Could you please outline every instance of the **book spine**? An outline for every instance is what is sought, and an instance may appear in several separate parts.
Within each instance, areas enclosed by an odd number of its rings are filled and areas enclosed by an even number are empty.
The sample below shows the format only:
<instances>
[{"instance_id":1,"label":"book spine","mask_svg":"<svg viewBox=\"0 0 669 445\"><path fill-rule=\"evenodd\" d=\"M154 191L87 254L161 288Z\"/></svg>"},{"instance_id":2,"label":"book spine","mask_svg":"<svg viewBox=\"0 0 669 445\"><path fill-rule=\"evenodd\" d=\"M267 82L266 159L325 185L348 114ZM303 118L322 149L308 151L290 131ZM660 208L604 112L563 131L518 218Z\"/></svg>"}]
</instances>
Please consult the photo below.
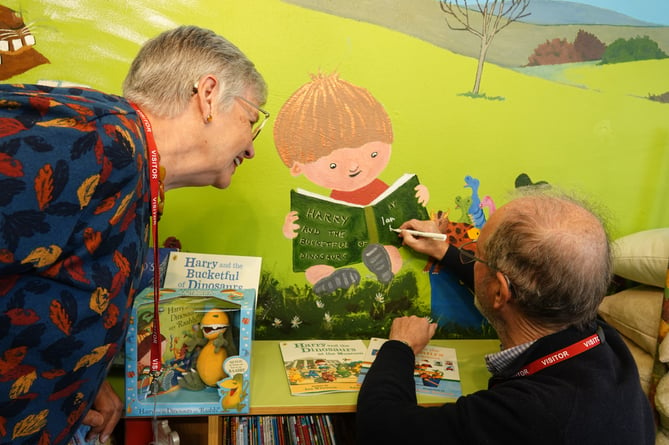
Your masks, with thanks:
<instances>
[{"instance_id":1,"label":"book spine","mask_svg":"<svg viewBox=\"0 0 669 445\"><path fill-rule=\"evenodd\" d=\"M301 415L299 416L298 417L298 424L300 437L302 438L302 443L306 445L311 445L310 434L309 436L308 428L307 428L305 420L305 416Z\"/></svg>"},{"instance_id":2,"label":"book spine","mask_svg":"<svg viewBox=\"0 0 669 445\"><path fill-rule=\"evenodd\" d=\"M334 444L332 445L336 444L335 436L334 431L334 426L330 415L323 415L325 423L326 423L326 430L328 434L329 438L329 443Z\"/></svg>"},{"instance_id":3,"label":"book spine","mask_svg":"<svg viewBox=\"0 0 669 445\"><path fill-rule=\"evenodd\" d=\"M367 227L369 243L374 244L379 243L380 239L378 225L376 219L376 215L373 206L368 206L363 209L366 227Z\"/></svg>"},{"instance_id":4,"label":"book spine","mask_svg":"<svg viewBox=\"0 0 669 445\"><path fill-rule=\"evenodd\" d=\"M232 445L237 445L238 441L238 434L237 430L238 426L238 418L236 417L232 417L231 420L230 430L231 434L231 441Z\"/></svg>"},{"instance_id":5,"label":"book spine","mask_svg":"<svg viewBox=\"0 0 669 445\"><path fill-rule=\"evenodd\" d=\"M309 417L312 434L314 437L314 443L320 445L324 445L324 443L321 431L318 422L317 417L319 416L310 415Z\"/></svg>"},{"instance_id":6,"label":"book spine","mask_svg":"<svg viewBox=\"0 0 669 445\"><path fill-rule=\"evenodd\" d=\"M285 416L276 416L277 424L277 429L278 441L279 445L283 445L287 443L288 432L286 428L286 421Z\"/></svg>"},{"instance_id":7,"label":"book spine","mask_svg":"<svg viewBox=\"0 0 669 445\"><path fill-rule=\"evenodd\" d=\"M289 419L289 428L291 435L291 443L294 444L302 444L302 443L299 439L298 435L296 417L294 416L290 416Z\"/></svg>"}]
</instances>

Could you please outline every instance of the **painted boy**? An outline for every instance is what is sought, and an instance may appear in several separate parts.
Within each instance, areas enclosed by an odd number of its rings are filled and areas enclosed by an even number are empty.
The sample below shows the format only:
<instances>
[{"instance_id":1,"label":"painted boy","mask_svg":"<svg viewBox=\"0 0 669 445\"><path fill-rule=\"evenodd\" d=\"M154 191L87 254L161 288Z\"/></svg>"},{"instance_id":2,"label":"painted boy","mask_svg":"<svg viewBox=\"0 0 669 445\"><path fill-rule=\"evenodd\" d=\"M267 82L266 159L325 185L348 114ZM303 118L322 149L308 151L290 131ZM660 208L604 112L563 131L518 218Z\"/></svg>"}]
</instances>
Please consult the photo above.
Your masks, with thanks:
<instances>
[{"instance_id":1,"label":"painted boy","mask_svg":"<svg viewBox=\"0 0 669 445\"><path fill-rule=\"evenodd\" d=\"M329 74L312 75L312 81L299 88L286 102L278 114L274 128L274 139L279 155L293 176L303 175L314 184L329 189L331 198L354 204L367 205L385 191L389 186L378 178L390 160L393 135L390 119L382 105L366 90L340 79L337 73ZM345 289L360 282L360 273L353 267L337 268L324 261L321 265L316 261L305 270L305 276L316 294L330 293L338 289ZM396 246L370 243L364 249L361 260L381 283L388 284L403 264L401 256ZM283 235L289 239L297 238L300 228L298 211L291 211L286 216L283 228ZM417 201L425 207L429 198L429 192L425 186L419 185L415 188Z\"/></svg>"}]
</instances>

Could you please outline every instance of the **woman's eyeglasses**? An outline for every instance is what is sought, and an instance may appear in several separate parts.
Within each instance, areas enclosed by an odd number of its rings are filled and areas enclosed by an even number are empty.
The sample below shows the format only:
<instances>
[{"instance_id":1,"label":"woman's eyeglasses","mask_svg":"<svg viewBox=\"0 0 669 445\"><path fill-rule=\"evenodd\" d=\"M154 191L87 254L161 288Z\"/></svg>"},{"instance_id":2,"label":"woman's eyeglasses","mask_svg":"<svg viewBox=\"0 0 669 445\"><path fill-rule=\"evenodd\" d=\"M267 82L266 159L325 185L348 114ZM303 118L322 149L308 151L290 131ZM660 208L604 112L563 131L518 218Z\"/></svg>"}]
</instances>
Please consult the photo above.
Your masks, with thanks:
<instances>
[{"instance_id":1,"label":"woman's eyeglasses","mask_svg":"<svg viewBox=\"0 0 669 445\"><path fill-rule=\"evenodd\" d=\"M270 117L270 113L248 100L241 96L236 97L241 100L258 111L259 118L256 122L252 124L252 140L255 140ZM261 113L263 117L260 118Z\"/></svg>"}]
</instances>

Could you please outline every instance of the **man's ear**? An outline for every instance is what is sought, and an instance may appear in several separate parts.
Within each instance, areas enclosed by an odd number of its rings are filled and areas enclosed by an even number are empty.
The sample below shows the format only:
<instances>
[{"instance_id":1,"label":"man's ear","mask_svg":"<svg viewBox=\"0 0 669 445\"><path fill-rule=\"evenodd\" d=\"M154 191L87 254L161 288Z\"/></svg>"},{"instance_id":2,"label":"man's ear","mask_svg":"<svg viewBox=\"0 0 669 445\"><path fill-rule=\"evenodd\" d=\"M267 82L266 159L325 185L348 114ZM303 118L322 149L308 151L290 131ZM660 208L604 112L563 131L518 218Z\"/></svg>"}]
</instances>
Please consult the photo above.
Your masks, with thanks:
<instances>
[{"instance_id":1,"label":"man's ear","mask_svg":"<svg viewBox=\"0 0 669 445\"><path fill-rule=\"evenodd\" d=\"M301 173L302 175L302 168L303 164L299 162L294 162L292 167L290 169L290 173L295 177L300 175Z\"/></svg>"},{"instance_id":2,"label":"man's ear","mask_svg":"<svg viewBox=\"0 0 669 445\"><path fill-rule=\"evenodd\" d=\"M512 295L511 291L510 284L507 277L501 272L497 271L495 274L495 281L498 288L496 292L493 304L496 309L499 309L505 305L510 301Z\"/></svg>"}]
</instances>

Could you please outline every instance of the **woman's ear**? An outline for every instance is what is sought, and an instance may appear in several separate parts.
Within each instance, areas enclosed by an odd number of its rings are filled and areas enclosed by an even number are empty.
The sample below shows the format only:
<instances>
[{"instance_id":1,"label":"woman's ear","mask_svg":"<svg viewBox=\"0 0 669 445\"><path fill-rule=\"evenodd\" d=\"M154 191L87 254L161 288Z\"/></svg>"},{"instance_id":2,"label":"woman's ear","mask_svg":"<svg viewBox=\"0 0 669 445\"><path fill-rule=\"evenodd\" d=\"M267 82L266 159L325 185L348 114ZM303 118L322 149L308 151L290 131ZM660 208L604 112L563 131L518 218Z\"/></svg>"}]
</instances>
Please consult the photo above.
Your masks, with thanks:
<instances>
[{"instance_id":1,"label":"woman's ear","mask_svg":"<svg viewBox=\"0 0 669 445\"><path fill-rule=\"evenodd\" d=\"M215 90L218 84L217 78L212 75L206 75L200 79L198 83L195 85L196 89L195 90L198 97L198 101L200 108L200 112L205 123L209 123L213 119L214 109L214 104L216 99Z\"/></svg>"}]
</instances>

